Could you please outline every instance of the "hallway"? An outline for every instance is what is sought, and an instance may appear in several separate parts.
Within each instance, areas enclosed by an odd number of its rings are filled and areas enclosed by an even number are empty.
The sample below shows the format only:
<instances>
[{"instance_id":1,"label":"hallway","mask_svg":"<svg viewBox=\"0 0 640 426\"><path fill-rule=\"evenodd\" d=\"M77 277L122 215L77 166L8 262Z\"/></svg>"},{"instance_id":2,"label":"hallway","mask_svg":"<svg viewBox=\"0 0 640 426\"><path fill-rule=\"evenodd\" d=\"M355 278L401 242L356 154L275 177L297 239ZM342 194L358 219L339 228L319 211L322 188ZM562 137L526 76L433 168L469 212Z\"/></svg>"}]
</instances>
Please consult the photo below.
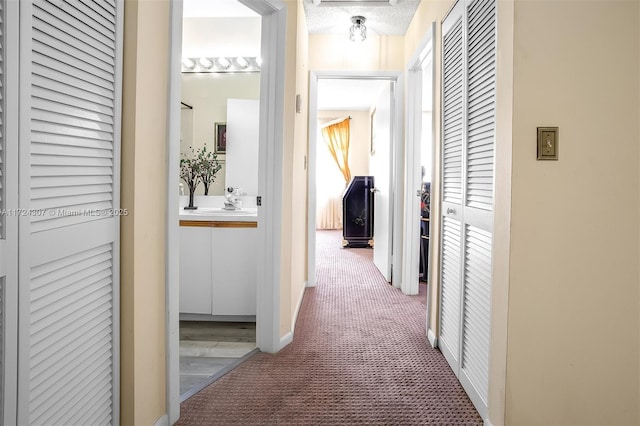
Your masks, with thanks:
<instances>
[{"instance_id":1,"label":"hallway","mask_svg":"<svg viewBox=\"0 0 640 426\"><path fill-rule=\"evenodd\" d=\"M341 231L319 231L317 235L317 287L307 289L299 314L293 342L276 355L259 353L213 384L181 404L180 425L283 424L343 425L348 424L483 424L480 418L440 352L431 348L425 336L426 293L422 287L418 296L406 296L386 283L371 261L372 249L340 249Z\"/></svg>"}]
</instances>

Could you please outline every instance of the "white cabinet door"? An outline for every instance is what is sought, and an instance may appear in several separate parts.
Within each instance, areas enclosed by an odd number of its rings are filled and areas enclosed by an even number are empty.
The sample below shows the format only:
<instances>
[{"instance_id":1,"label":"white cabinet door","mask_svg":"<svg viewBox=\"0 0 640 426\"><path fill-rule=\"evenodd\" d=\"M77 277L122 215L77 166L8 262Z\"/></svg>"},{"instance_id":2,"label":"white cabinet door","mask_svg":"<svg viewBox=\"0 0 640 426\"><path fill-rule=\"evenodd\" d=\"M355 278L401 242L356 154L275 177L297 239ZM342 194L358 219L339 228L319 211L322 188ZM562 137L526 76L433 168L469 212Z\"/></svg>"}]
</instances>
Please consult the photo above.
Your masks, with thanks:
<instances>
[{"instance_id":1,"label":"white cabinet door","mask_svg":"<svg viewBox=\"0 0 640 426\"><path fill-rule=\"evenodd\" d=\"M256 315L256 293L257 265L256 258L257 228L213 228L213 315Z\"/></svg>"},{"instance_id":2,"label":"white cabinet door","mask_svg":"<svg viewBox=\"0 0 640 426\"><path fill-rule=\"evenodd\" d=\"M212 314L212 271L211 267L212 257L211 235L213 229L204 227L193 227L181 226L180 231L180 269L179 294L180 300L179 304L181 313Z\"/></svg>"}]
</instances>

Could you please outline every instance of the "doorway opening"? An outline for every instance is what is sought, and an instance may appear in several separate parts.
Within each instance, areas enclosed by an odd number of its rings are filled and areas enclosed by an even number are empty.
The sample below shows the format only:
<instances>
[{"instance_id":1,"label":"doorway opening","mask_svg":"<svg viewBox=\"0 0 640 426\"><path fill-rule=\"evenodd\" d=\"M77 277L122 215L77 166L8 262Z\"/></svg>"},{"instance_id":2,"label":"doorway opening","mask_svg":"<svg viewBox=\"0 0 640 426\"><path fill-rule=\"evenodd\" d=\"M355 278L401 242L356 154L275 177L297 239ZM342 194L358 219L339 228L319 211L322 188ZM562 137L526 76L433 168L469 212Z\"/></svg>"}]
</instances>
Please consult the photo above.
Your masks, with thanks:
<instances>
[{"instance_id":1,"label":"doorway opening","mask_svg":"<svg viewBox=\"0 0 640 426\"><path fill-rule=\"evenodd\" d=\"M375 264L387 281L398 287L401 280L401 270L402 212L401 201L396 198L402 187L401 134L402 82L399 73L319 73L312 72L310 84L309 145L309 163L308 286L316 286L316 229L342 229L344 225L342 214L342 193L353 176L374 176L375 188L371 188L376 200L373 204L373 247ZM344 120L348 121L350 132L349 168L354 170L348 174L342 173L336 165L336 160L327 154L327 147L320 128Z\"/></svg>"},{"instance_id":2,"label":"doorway opening","mask_svg":"<svg viewBox=\"0 0 640 426\"><path fill-rule=\"evenodd\" d=\"M180 182L180 206L195 203L197 210L180 210L180 268L179 277L180 393L182 402L220 377L256 351L257 210L255 201L258 194L258 173L261 23L261 15L236 1L229 1L215 8L196 0L185 0L183 9L180 132L181 177ZM183 175L183 161L198 161L213 179L200 172L202 182L192 189ZM234 222L223 222L225 217L215 213L228 205L234 207ZM211 210L212 216L192 216L191 212L199 214Z\"/></svg>"},{"instance_id":3,"label":"doorway opening","mask_svg":"<svg viewBox=\"0 0 640 426\"><path fill-rule=\"evenodd\" d=\"M432 208L437 209L438 205L433 205L432 200L436 199L431 194L439 194L439 185L436 181L438 165L435 131L435 68L433 40L435 32L435 22L429 28L408 64L407 141L405 154L407 183L406 190L405 244L404 251L406 253L403 291L408 294L417 294L420 285L428 285L427 294L427 333L432 346L436 345L434 329L436 321L432 319L432 301L437 298L437 282L429 277L434 277L431 259L438 250L439 218L432 214Z\"/></svg>"},{"instance_id":4,"label":"doorway opening","mask_svg":"<svg viewBox=\"0 0 640 426\"><path fill-rule=\"evenodd\" d=\"M273 154L282 151L282 119L284 111L284 61L286 18L286 3L269 0L227 0L223 3L241 3L261 16L261 44L260 55L264 60L260 70L258 174L258 192L263 201L262 206L257 211L257 233L255 247L256 289L255 293L256 307L256 345L262 352L275 352L280 349L279 322L279 301L272 296L279 294L280 237L274 230L281 219L281 187L282 159ZM168 164L176 167L168 167L167 221L166 290L167 318L167 408L170 425L178 420L180 411L179 348L179 283L180 279L179 252L180 239L179 210L180 197L178 192L180 147L180 114L183 1L171 2L171 42L169 98ZM219 1L211 8L218 9L223 2Z\"/></svg>"}]
</instances>

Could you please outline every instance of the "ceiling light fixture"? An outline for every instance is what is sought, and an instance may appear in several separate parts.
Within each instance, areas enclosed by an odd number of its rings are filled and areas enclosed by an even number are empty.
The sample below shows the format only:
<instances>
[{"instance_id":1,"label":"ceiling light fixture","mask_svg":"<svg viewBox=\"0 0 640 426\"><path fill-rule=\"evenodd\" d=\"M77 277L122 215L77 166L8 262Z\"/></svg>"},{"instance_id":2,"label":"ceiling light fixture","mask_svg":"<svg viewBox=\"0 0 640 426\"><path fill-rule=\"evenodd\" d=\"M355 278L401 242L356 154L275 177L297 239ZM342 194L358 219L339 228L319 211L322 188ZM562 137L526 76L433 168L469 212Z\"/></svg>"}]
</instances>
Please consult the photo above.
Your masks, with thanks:
<instances>
[{"instance_id":1,"label":"ceiling light fixture","mask_svg":"<svg viewBox=\"0 0 640 426\"><path fill-rule=\"evenodd\" d=\"M367 30L364 24L366 22L366 18L362 16L352 16L351 19L352 25L349 31L349 39L352 41L365 41L367 34Z\"/></svg>"},{"instance_id":2,"label":"ceiling light fixture","mask_svg":"<svg viewBox=\"0 0 640 426\"><path fill-rule=\"evenodd\" d=\"M182 73L249 73L260 72L260 62L259 57L239 56L235 57L184 57L182 60Z\"/></svg>"}]
</instances>

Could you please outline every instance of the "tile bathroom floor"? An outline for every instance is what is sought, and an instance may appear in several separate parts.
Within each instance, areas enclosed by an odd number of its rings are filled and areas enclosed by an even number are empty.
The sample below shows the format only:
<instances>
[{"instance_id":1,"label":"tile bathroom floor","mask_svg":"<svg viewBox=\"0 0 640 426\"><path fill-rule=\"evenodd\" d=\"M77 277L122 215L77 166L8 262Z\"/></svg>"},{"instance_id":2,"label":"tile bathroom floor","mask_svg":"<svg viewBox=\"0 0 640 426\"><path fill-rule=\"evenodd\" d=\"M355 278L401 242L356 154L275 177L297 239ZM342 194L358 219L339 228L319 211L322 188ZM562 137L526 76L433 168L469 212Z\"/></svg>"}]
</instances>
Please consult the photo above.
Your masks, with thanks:
<instances>
[{"instance_id":1,"label":"tile bathroom floor","mask_svg":"<svg viewBox=\"0 0 640 426\"><path fill-rule=\"evenodd\" d=\"M231 370L258 351L256 347L256 330L255 323L195 321L180 321L180 387L181 401L185 400Z\"/></svg>"}]
</instances>

